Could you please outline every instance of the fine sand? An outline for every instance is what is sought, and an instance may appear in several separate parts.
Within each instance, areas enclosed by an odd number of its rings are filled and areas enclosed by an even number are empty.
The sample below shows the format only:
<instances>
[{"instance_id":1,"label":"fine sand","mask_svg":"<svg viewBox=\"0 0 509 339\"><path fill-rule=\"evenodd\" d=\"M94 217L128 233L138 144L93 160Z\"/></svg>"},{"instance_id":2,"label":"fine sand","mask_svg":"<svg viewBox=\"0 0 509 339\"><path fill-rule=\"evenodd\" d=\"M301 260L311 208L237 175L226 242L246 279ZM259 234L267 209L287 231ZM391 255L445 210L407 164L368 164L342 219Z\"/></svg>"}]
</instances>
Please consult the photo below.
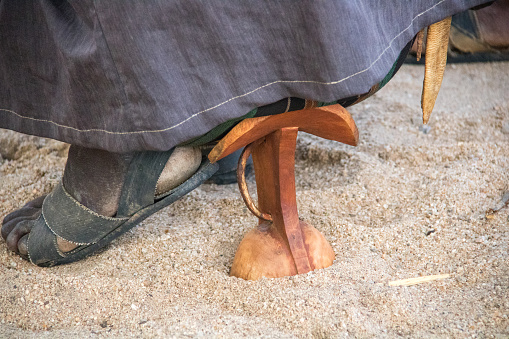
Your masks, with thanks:
<instances>
[{"instance_id":1,"label":"fine sand","mask_svg":"<svg viewBox=\"0 0 509 339\"><path fill-rule=\"evenodd\" d=\"M509 187L509 63L449 65L429 126L421 125L420 94L424 70L422 66L404 66L392 81L374 97L350 109L360 131L360 145L354 148L303 134L299 136L296 167L298 203L301 216L321 231L330 242L337 257L331 267L300 276L246 281L227 276L236 250L244 234L256 224L256 220L244 206L236 185L221 186L205 184L171 206L154 215L99 253L81 262L53 268L39 268L21 259L0 244L0 337L38 338L113 337L362 337L509 337L509 206L487 215L488 210L501 207L502 197ZM66 144L0 130L0 217L12 211L25 202L50 191L60 180L67 150ZM449 278L408 286L389 286L390 281L449 273ZM250 192L254 192L254 178L249 177Z\"/></svg>"}]
</instances>

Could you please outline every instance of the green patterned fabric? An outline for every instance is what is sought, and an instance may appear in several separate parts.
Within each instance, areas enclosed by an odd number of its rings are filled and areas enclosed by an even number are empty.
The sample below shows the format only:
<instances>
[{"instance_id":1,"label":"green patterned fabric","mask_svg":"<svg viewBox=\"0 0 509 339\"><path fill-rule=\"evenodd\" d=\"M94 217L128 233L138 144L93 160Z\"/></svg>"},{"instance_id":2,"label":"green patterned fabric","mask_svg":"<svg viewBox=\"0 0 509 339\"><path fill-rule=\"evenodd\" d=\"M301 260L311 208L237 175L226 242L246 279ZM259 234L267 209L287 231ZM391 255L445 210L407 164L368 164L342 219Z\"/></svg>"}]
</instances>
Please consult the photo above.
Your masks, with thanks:
<instances>
[{"instance_id":1,"label":"green patterned fabric","mask_svg":"<svg viewBox=\"0 0 509 339\"><path fill-rule=\"evenodd\" d=\"M192 146L199 146L204 145L219 139L223 135L228 131L232 129L236 124L245 119L254 117L259 109L257 108L252 110L245 115L238 118L231 119L219 125L207 133L203 135L193 139L181 145Z\"/></svg>"}]
</instances>

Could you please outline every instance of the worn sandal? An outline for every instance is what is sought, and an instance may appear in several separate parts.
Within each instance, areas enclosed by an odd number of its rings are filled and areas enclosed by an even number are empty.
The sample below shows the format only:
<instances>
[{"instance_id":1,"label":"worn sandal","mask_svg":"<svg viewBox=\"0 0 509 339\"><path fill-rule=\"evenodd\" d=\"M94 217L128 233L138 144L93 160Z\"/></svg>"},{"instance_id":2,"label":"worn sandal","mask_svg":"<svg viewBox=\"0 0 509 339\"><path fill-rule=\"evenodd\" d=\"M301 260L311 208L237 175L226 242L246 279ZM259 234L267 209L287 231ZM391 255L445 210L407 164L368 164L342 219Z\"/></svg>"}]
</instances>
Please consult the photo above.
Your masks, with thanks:
<instances>
[{"instance_id":1,"label":"worn sandal","mask_svg":"<svg viewBox=\"0 0 509 339\"><path fill-rule=\"evenodd\" d=\"M173 150L165 152L158 152L150 151L138 153L130 164L122 190L118 210L115 217L107 217L99 215L76 201L65 189L61 183L44 200L41 214L29 235L28 244L28 255L31 262L37 265L46 267L78 261L95 252L108 244L113 240L129 230L149 216L161 209L171 204L200 185L217 171L218 165L204 160L197 172L186 181L174 189L156 196L156 184ZM57 245L57 236L80 246L68 252L61 252Z\"/></svg>"}]
</instances>

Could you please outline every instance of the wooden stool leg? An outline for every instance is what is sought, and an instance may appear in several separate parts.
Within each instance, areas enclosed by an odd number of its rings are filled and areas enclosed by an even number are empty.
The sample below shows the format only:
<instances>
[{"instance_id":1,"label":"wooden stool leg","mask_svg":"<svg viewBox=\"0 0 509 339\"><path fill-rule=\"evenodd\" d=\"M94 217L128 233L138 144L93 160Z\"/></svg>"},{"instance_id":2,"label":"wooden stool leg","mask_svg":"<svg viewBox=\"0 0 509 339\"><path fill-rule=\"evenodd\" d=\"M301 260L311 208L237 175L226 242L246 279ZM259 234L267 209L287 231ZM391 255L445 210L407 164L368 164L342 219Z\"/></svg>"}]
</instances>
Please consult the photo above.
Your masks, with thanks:
<instances>
[{"instance_id":1,"label":"wooden stool leg","mask_svg":"<svg viewBox=\"0 0 509 339\"><path fill-rule=\"evenodd\" d=\"M296 267L298 274L306 273L311 270L300 227L296 200L295 179L294 169L295 163L295 151L298 128L284 128L267 136L264 142L255 147L253 154L253 161L255 169L259 205L260 209L271 214L276 228L280 234L286 236Z\"/></svg>"},{"instance_id":2,"label":"wooden stool leg","mask_svg":"<svg viewBox=\"0 0 509 339\"><path fill-rule=\"evenodd\" d=\"M334 259L334 252L323 236L312 226L299 220L296 199L294 165L295 167L295 151L298 128L283 128L272 133L265 137L263 141L256 144L252 153L257 186L259 210L272 216L272 222L260 220L258 228L250 232L244 239L239 246L230 274L247 279L257 279L263 276L268 277L278 277L306 273L315 269L326 267L331 265Z\"/></svg>"}]
</instances>

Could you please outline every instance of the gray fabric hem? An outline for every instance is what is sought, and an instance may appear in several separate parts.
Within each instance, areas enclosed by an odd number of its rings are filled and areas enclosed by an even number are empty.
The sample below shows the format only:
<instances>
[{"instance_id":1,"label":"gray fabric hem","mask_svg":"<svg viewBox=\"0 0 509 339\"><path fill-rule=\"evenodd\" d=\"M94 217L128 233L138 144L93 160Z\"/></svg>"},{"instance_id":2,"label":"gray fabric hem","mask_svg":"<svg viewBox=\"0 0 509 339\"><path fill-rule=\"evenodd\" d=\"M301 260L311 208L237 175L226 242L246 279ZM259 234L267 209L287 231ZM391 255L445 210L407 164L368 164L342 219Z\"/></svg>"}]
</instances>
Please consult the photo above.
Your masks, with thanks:
<instances>
[{"instance_id":1,"label":"gray fabric hem","mask_svg":"<svg viewBox=\"0 0 509 339\"><path fill-rule=\"evenodd\" d=\"M102 149L114 152L124 152L148 150L162 151L205 133L221 123L230 119L241 116L253 109L289 97L299 97L326 102L367 92L371 86L379 82L389 70L401 50L421 28L455 13L487 1L470 1L442 0L436 3L430 0L428 7L406 20L402 17L398 33L377 44L378 49L371 49L368 57L358 60L347 60L345 64L350 72L346 76L344 70L329 71L325 68L320 68L321 72L315 79L326 76L336 76L335 80L326 81L318 80L276 80L264 82L253 77L248 85L235 89L236 94L207 106L211 101L206 90L189 93L183 88L183 105L158 107L159 103L155 103L149 101L139 104L136 112L147 112L147 121L151 114L163 117L157 127L164 126L168 127L143 129L142 114L136 113L132 107L133 97L127 104L128 110L123 103L119 107L103 106L104 111L122 111L118 116L128 118L115 125L108 123L100 128L88 128L86 118L82 123L85 127L76 128L66 123L61 123L56 120L37 117L28 112L1 107L2 101L0 96L0 127L15 130L23 133L56 139L85 147ZM110 59L107 63L115 65L117 76L123 76L122 82L129 81L116 64L115 58L107 42ZM194 98L199 98L201 109L194 111L185 111L187 99L191 104ZM173 123L167 124L175 109L183 117ZM371 37L363 37L364 45L371 41ZM238 81L243 80L242 74L238 74ZM97 15L97 22L101 25L101 18ZM230 88L223 93L233 93ZM335 42L327 41L324 46ZM353 58L345 52L348 59ZM299 79L297 74L293 79Z\"/></svg>"}]
</instances>

